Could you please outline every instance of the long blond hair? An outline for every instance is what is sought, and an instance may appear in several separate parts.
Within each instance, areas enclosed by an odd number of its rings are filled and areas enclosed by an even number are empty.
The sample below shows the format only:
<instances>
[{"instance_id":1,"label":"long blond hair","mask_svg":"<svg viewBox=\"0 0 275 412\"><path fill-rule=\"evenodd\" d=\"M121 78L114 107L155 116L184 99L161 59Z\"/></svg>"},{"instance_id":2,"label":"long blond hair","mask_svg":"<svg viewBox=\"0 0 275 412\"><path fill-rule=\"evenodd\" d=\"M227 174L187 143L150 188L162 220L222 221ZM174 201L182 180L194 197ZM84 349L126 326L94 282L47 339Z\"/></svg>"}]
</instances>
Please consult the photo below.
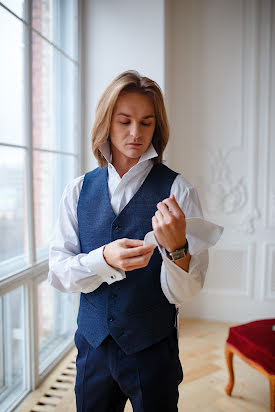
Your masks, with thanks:
<instances>
[{"instance_id":1,"label":"long blond hair","mask_svg":"<svg viewBox=\"0 0 275 412\"><path fill-rule=\"evenodd\" d=\"M154 105L156 118L156 125L152 140L152 144L159 155L153 159L154 164L162 162L162 155L169 139L169 126L162 92L158 84L149 78L141 76L136 70L130 70L122 73L115 77L109 85L105 89L98 102L95 115L95 120L93 125L91 138L92 144L92 149L100 167L103 167L108 163L99 150L99 146L106 142L108 138L113 110L118 97L122 92L131 91L137 92L151 96Z\"/></svg>"}]
</instances>

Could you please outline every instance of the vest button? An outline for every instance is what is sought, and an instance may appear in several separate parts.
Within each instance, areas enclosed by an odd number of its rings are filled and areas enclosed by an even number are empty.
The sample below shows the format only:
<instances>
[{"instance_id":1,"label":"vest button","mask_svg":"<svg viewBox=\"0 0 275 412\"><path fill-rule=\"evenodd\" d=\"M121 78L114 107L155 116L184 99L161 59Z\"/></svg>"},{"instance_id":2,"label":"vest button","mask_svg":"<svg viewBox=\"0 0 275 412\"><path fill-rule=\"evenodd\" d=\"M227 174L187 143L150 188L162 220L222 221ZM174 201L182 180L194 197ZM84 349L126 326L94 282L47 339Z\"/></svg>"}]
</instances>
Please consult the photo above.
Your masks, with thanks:
<instances>
[{"instance_id":1,"label":"vest button","mask_svg":"<svg viewBox=\"0 0 275 412\"><path fill-rule=\"evenodd\" d=\"M113 299L117 297L117 295L115 294L111 294L111 298Z\"/></svg>"},{"instance_id":2,"label":"vest button","mask_svg":"<svg viewBox=\"0 0 275 412\"><path fill-rule=\"evenodd\" d=\"M112 322L114 321L114 318L110 317L109 316L109 321Z\"/></svg>"},{"instance_id":3,"label":"vest button","mask_svg":"<svg viewBox=\"0 0 275 412\"><path fill-rule=\"evenodd\" d=\"M115 225L115 229L119 229L119 225Z\"/></svg>"}]
</instances>

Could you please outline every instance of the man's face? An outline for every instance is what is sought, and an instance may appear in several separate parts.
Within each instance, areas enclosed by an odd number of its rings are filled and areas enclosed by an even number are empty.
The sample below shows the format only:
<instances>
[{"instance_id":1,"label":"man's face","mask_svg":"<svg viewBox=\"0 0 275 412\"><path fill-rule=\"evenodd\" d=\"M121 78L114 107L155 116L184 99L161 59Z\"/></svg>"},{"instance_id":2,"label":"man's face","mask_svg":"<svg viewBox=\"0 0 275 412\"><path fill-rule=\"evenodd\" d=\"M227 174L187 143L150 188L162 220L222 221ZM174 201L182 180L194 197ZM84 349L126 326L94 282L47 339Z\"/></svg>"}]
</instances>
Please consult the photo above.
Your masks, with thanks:
<instances>
[{"instance_id":1,"label":"man's face","mask_svg":"<svg viewBox=\"0 0 275 412\"><path fill-rule=\"evenodd\" d=\"M110 135L113 157L116 162L122 160L128 160L132 162L136 159L136 164L140 157L147 149L151 143L155 128L156 123L154 105L150 96L135 92L124 92L119 95L113 111L110 128Z\"/></svg>"}]
</instances>

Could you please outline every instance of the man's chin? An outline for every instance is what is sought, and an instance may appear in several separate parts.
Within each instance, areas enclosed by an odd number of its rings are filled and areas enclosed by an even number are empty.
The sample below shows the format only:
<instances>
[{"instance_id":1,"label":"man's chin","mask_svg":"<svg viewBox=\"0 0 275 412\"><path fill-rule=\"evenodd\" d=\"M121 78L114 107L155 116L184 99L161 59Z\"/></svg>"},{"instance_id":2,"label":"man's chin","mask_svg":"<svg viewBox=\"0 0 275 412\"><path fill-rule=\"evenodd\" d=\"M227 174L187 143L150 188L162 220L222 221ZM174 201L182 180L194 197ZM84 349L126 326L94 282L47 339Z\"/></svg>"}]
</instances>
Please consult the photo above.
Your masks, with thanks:
<instances>
[{"instance_id":1,"label":"man's chin","mask_svg":"<svg viewBox=\"0 0 275 412\"><path fill-rule=\"evenodd\" d=\"M141 150L133 149L135 150L127 150L127 154L125 153L128 157L135 159L140 157L142 155L143 151Z\"/></svg>"}]
</instances>

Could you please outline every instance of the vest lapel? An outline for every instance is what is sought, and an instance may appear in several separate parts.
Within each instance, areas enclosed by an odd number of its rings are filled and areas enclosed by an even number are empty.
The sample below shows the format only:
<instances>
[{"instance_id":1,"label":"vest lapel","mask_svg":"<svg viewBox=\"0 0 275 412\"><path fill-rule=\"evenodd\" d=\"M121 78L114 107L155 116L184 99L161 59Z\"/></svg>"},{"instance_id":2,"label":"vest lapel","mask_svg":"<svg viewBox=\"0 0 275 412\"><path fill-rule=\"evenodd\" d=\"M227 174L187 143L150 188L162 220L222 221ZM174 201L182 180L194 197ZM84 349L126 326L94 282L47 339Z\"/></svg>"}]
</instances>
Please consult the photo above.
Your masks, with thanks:
<instances>
[{"instance_id":1,"label":"vest lapel","mask_svg":"<svg viewBox=\"0 0 275 412\"><path fill-rule=\"evenodd\" d=\"M104 187L106 199L108 199L108 201L107 202L113 216L114 221L115 220L117 216L115 214L112 207L110 197L108 185L108 166L105 166L103 169L104 174L103 175L104 180L105 182Z\"/></svg>"}]
</instances>

